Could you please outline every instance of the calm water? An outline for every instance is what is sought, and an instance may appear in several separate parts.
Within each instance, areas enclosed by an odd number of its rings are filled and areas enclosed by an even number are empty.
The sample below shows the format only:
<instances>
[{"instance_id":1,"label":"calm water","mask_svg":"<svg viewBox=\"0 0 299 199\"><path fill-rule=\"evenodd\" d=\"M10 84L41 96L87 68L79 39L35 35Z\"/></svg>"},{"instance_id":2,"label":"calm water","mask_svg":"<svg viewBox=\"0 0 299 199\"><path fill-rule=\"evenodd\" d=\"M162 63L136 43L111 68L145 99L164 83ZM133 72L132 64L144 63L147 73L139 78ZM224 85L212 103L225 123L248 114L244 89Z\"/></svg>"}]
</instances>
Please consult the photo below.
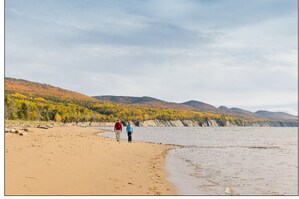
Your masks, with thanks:
<instances>
[{"instance_id":1,"label":"calm water","mask_svg":"<svg viewBox=\"0 0 299 199\"><path fill-rule=\"evenodd\" d=\"M206 128L198 127L135 127L135 131L133 135L133 140L149 141L159 143L175 144L187 146L184 148L171 150L167 159L166 168L170 174L169 180L173 182L178 188L180 195L284 195L298 195L298 139L297 128L243 127L236 127L214 128L210 127ZM114 137L114 133L104 133L104 136ZM122 133L122 138L127 139L126 133ZM113 128L105 128L110 130Z\"/></svg>"}]
</instances>

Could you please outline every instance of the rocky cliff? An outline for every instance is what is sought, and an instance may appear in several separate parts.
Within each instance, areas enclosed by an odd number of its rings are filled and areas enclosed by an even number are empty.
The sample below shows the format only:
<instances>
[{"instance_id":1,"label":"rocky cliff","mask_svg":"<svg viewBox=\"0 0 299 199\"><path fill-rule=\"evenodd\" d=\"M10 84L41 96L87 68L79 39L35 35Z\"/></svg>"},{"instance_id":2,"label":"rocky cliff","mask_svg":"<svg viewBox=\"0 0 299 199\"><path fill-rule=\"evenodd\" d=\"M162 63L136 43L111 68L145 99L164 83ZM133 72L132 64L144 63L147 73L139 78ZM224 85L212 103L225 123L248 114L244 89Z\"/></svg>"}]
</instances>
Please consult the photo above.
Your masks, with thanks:
<instances>
[{"instance_id":1,"label":"rocky cliff","mask_svg":"<svg viewBox=\"0 0 299 199\"><path fill-rule=\"evenodd\" d=\"M298 122L296 121L274 121L256 122L246 123L234 124L228 121L227 121L223 124L224 123L220 123L215 120L207 120L206 122L200 123L196 121L188 120L179 120L171 121L151 120L147 120L149 121L144 121L135 123L136 126L147 127L184 127L182 126L191 127L218 127L225 126L229 127L234 126L239 126L266 127L298 127Z\"/></svg>"},{"instance_id":2,"label":"rocky cliff","mask_svg":"<svg viewBox=\"0 0 299 199\"><path fill-rule=\"evenodd\" d=\"M215 121L217 120L208 120L205 122L201 123L197 121L187 120L174 120L170 121L156 120L148 120L146 121L140 121L135 122L135 126L144 127L231 127L235 126L252 127L298 127L298 122L296 121L268 121L260 122L242 123L236 124L232 123L229 121L225 121L225 123L221 122L222 123ZM76 125L84 127L95 127L99 126L112 127L114 126L114 122L80 122L76 124Z\"/></svg>"}]
</instances>

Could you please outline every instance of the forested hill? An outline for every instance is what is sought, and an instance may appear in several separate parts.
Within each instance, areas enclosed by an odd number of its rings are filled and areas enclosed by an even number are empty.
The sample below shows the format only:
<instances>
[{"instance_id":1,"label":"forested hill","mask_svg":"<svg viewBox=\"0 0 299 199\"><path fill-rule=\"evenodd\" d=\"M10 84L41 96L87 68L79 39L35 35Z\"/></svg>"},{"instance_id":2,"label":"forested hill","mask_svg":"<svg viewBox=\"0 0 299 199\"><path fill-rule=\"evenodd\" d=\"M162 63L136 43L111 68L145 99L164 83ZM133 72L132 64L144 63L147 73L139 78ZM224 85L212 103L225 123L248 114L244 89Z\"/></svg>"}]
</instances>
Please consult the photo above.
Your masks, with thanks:
<instances>
[{"instance_id":1,"label":"forested hill","mask_svg":"<svg viewBox=\"0 0 299 199\"><path fill-rule=\"evenodd\" d=\"M124 121L133 121L137 124L146 121L162 121L160 122L179 121L186 126L193 125L198 126L213 125L222 126L235 125L242 126L257 123L270 122L269 118L253 117L240 118L232 115L213 113L201 111L179 110L171 108L155 107L143 107L125 104L110 102L96 99L86 95L52 86L29 81L11 78L5 78L5 119L12 120L18 119L23 120L59 121L64 122L113 122L119 118Z\"/></svg>"},{"instance_id":2,"label":"forested hill","mask_svg":"<svg viewBox=\"0 0 299 199\"><path fill-rule=\"evenodd\" d=\"M37 96L41 96L54 101L77 101L75 102L84 101L96 102L98 101L89 96L57 87L51 86L47 84L43 84L25 80L10 78L5 78L5 91L8 92L17 92L25 94L33 94Z\"/></svg>"},{"instance_id":3,"label":"forested hill","mask_svg":"<svg viewBox=\"0 0 299 199\"><path fill-rule=\"evenodd\" d=\"M256 118L266 118L271 120L292 121L297 121L298 118L295 116L287 113L281 112L260 111L252 112L235 107L233 108L228 108L224 106L221 106L217 108L214 106L200 101L192 100L186 102L180 103L169 102L154 98L145 96L141 97L119 96L106 95L104 96L94 96L94 98L105 101L118 103L134 105L143 107L162 108L169 108L181 110L188 110L204 112L215 113L225 115L231 115L241 119L250 120Z\"/></svg>"},{"instance_id":4,"label":"forested hill","mask_svg":"<svg viewBox=\"0 0 299 199\"><path fill-rule=\"evenodd\" d=\"M107 95L103 96L94 96L94 98L104 101L112 102L117 103L125 104L136 105L143 107L162 108L168 108L180 110L191 110L195 109L193 107L182 104L175 103L171 102L167 102L162 100L146 96L140 97L120 96L116 96Z\"/></svg>"}]
</instances>

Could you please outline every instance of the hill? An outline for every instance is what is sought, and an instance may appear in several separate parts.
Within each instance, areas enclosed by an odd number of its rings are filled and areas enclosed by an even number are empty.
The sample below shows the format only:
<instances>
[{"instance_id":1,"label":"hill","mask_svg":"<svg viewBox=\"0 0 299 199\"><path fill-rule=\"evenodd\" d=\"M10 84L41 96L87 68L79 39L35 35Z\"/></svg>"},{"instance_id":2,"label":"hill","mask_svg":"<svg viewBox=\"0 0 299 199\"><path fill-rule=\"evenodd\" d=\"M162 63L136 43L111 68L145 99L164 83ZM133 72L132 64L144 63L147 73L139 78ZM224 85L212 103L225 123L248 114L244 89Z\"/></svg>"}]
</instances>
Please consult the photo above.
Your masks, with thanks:
<instances>
[{"instance_id":1,"label":"hill","mask_svg":"<svg viewBox=\"0 0 299 199\"><path fill-rule=\"evenodd\" d=\"M224 106L220 106L218 109L218 111L222 113L226 113L232 115L236 115L242 118L245 117L245 118L248 117L260 117L264 118L261 116L257 115L252 112L242 109L238 108L228 108Z\"/></svg>"},{"instance_id":2,"label":"hill","mask_svg":"<svg viewBox=\"0 0 299 199\"><path fill-rule=\"evenodd\" d=\"M299 119L295 116L287 113L281 112L272 112L261 110L256 112L255 111L255 115L259 116L273 120L296 120Z\"/></svg>"},{"instance_id":3,"label":"hill","mask_svg":"<svg viewBox=\"0 0 299 199\"><path fill-rule=\"evenodd\" d=\"M113 122L119 118L123 121L134 121L137 126L143 122L143 125L182 126L229 126L233 125L242 126L254 125L279 126L297 126L296 122L289 123L272 121L268 118L260 116L251 115L241 110L233 108L225 111L218 109L211 105L202 102L192 101L181 103L168 102L154 98L148 97L130 97L108 96L97 96L98 99L76 92L45 84L42 84L30 81L11 78L5 78L5 119L12 120L35 120L48 121L75 122ZM277 114L275 118L279 118Z\"/></svg>"},{"instance_id":4,"label":"hill","mask_svg":"<svg viewBox=\"0 0 299 199\"><path fill-rule=\"evenodd\" d=\"M187 105L192 107L196 110L201 111L217 111L217 108L209 104L203 102L192 100L190 101L188 101L181 104Z\"/></svg>"},{"instance_id":5,"label":"hill","mask_svg":"<svg viewBox=\"0 0 299 199\"><path fill-rule=\"evenodd\" d=\"M242 109L234 107L232 108L228 108L224 106L217 108L214 106L200 101L192 100L186 102L180 103L169 102L154 98L148 97L142 96L144 97L140 97L118 96L107 95L105 96L94 96L94 98L107 101L116 103L127 104L144 107L161 108L168 108L180 110L197 111L202 112L206 112L224 115L228 115L251 121L252 120L266 119L282 121L297 120L297 117L286 113L280 112L258 111L254 113L247 110Z\"/></svg>"},{"instance_id":6,"label":"hill","mask_svg":"<svg viewBox=\"0 0 299 199\"><path fill-rule=\"evenodd\" d=\"M36 96L40 96L44 98L53 100L54 101L78 101L76 102L83 101L98 102L97 100L91 97L77 92L71 91L57 87L46 84L43 84L25 80L19 79L9 78L5 78L5 92L11 93L16 92L22 93L25 94L33 94Z\"/></svg>"},{"instance_id":7,"label":"hill","mask_svg":"<svg viewBox=\"0 0 299 199\"><path fill-rule=\"evenodd\" d=\"M112 122L120 118L124 121L130 120L136 122L136 124L143 121L152 120L162 121L187 120L193 121L197 125L203 125L210 120L216 120L223 125L227 120L232 124L242 124L242 121L234 117L217 114L190 111L165 108L140 107L126 104L114 103L96 99L86 95L45 84L42 84L25 80L10 78L5 78L5 119L12 120L20 119L21 120L34 120L51 121L74 122ZM145 97L141 101L148 101L152 102L153 98ZM129 101L129 99L124 98L123 100Z\"/></svg>"},{"instance_id":8,"label":"hill","mask_svg":"<svg viewBox=\"0 0 299 199\"><path fill-rule=\"evenodd\" d=\"M137 97L123 96L119 96L105 95L103 96L95 96L93 97L101 100L108 101L109 101L117 103L128 104L144 104L148 102L155 102L159 103L164 101L160 100L150 97L145 97L147 96L141 97Z\"/></svg>"},{"instance_id":9,"label":"hill","mask_svg":"<svg viewBox=\"0 0 299 199\"><path fill-rule=\"evenodd\" d=\"M172 102L168 102L158 99L150 97L145 96L141 97L120 96L116 96L107 95L103 96L94 96L94 98L105 101L124 104L135 105L142 107L164 108L165 108L181 110L192 110L195 109L191 107L183 104L180 104Z\"/></svg>"}]
</instances>

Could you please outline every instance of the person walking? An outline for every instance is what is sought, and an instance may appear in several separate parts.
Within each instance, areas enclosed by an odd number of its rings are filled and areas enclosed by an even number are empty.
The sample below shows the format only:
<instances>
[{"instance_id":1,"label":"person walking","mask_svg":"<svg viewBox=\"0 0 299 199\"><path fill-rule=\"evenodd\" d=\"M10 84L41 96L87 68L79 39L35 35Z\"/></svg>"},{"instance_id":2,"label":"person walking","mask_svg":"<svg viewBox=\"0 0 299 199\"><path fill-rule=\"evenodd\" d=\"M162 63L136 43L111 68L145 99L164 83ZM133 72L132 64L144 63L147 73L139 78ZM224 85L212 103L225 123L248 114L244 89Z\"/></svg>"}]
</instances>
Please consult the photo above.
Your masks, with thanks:
<instances>
[{"instance_id":1,"label":"person walking","mask_svg":"<svg viewBox=\"0 0 299 199\"><path fill-rule=\"evenodd\" d=\"M116 141L119 142L120 142L120 134L122 131L122 124L120 120L119 120L115 123L114 130L116 137Z\"/></svg>"},{"instance_id":2,"label":"person walking","mask_svg":"<svg viewBox=\"0 0 299 199\"><path fill-rule=\"evenodd\" d=\"M128 142L131 143L132 141L132 139L133 127L131 123L133 122L129 121L127 126L126 129L128 137Z\"/></svg>"}]
</instances>

